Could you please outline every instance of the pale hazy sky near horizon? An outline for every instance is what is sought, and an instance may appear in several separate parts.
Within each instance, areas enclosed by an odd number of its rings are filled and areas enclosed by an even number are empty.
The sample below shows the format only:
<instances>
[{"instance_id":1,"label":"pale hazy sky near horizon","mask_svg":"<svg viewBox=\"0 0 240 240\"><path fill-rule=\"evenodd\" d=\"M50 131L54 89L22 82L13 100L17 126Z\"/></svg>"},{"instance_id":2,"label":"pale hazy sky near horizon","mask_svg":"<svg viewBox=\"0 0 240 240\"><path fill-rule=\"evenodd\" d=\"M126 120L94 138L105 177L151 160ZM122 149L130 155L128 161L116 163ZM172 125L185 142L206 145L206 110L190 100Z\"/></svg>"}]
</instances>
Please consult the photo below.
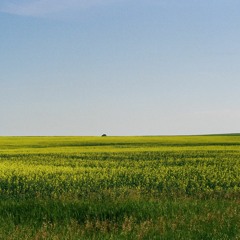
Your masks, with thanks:
<instances>
[{"instance_id":1,"label":"pale hazy sky near horizon","mask_svg":"<svg viewBox=\"0 0 240 240\"><path fill-rule=\"evenodd\" d=\"M111 135L157 135L223 133L240 132L240 0L87 0L1 0L0 5L0 135L100 135L104 133Z\"/></svg>"}]
</instances>

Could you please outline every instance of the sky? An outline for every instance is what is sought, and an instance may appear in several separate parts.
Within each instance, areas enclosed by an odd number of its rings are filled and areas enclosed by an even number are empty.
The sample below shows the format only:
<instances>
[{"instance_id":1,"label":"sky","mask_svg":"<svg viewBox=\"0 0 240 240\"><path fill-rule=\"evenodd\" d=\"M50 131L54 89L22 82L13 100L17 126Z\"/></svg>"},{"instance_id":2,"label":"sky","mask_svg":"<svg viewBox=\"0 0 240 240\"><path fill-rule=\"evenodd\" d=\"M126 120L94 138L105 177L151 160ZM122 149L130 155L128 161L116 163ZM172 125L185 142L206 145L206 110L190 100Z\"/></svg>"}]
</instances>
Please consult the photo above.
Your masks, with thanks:
<instances>
[{"instance_id":1,"label":"sky","mask_svg":"<svg viewBox=\"0 0 240 240\"><path fill-rule=\"evenodd\" d=\"M240 133L240 0L234 0L30 0L0 0L0 136L78 135L87 136L106 134L111 135L166 135L228 133Z\"/></svg>"}]
</instances>

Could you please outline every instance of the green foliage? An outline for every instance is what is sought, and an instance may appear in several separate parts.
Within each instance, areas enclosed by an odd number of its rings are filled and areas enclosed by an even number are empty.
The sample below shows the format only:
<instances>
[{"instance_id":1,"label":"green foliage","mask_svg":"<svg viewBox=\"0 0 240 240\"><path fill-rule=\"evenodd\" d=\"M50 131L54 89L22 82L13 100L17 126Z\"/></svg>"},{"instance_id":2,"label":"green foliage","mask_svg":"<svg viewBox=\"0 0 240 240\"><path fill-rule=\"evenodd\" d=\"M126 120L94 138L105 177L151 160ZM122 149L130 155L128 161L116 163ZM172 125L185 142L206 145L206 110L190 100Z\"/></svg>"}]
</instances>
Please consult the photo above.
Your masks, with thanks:
<instances>
[{"instance_id":1,"label":"green foliage","mask_svg":"<svg viewBox=\"0 0 240 240\"><path fill-rule=\"evenodd\" d=\"M240 174L240 135L220 135L216 136L147 137L0 137L0 239L80 239L135 239L233 239L239 237L239 226Z\"/></svg>"}]
</instances>

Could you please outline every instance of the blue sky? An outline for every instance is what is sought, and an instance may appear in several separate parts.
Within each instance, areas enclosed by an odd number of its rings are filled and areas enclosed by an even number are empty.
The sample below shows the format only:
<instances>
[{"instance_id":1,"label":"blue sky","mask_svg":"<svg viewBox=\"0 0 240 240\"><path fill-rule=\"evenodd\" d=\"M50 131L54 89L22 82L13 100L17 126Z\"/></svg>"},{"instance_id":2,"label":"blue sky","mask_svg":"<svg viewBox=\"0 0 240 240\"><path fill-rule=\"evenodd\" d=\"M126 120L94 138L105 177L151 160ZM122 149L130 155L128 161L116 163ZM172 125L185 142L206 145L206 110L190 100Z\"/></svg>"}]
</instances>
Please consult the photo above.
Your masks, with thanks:
<instances>
[{"instance_id":1,"label":"blue sky","mask_svg":"<svg viewBox=\"0 0 240 240\"><path fill-rule=\"evenodd\" d=\"M1 0L0 7L0 106L1 111L0 126L0 135L100 135L104 133L111 135L153 135L217 133L240 132L240 78L240 1L236 0L117 0L17 0Z\"/></svg>"}]
</instances>

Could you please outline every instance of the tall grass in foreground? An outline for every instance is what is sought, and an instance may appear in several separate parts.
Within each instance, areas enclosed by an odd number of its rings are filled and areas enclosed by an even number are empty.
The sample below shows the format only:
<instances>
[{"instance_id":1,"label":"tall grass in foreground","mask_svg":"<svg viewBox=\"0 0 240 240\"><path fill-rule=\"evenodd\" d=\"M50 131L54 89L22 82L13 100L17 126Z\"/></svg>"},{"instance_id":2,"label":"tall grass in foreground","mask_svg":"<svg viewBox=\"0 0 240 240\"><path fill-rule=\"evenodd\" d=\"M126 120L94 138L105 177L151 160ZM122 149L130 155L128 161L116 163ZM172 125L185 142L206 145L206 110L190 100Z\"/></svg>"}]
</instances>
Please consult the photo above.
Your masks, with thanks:
<instances>
[{"instance_id":1,"label":"tall grass in foreground","mask_svg":"<svg viewBox=\"0 0 240 240\"><path fill-rule=\"evenodd\" d=\"M109 137L105 138L91 137L38 137L0 138L0 239L240 239L240 136L193 136L191 137Z\"/></svg>"}]
</instances>

